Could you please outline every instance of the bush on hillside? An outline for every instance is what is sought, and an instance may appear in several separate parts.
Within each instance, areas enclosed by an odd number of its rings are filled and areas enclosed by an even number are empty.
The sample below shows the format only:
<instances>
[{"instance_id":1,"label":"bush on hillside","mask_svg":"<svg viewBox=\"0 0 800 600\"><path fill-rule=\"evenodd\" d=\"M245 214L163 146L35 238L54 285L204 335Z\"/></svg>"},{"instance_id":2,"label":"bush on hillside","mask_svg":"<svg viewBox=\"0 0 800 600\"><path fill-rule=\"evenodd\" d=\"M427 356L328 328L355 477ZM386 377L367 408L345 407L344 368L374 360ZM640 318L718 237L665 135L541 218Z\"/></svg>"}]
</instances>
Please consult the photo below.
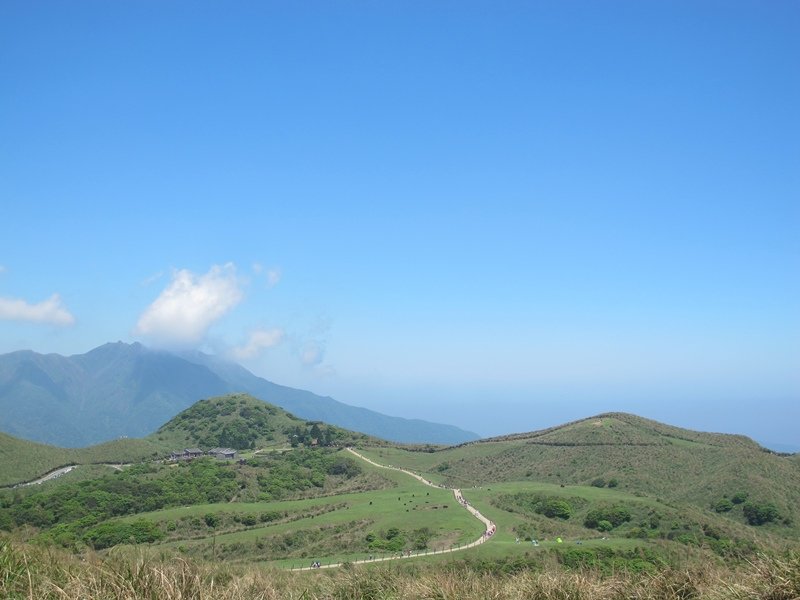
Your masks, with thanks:
<instances>
[{"instance_id":1,"label":"bush on hillside","mask_svg":"<svg viewBox=\"0 0 800 600\"><path fill-rule=\"evenodd\" d=\"M771 503L764 503L746 502L743 506L743 513L749 525L757 526L772 522L777 521L780 517L777 507Z\"/></svg>"},{"instance_id":2,"label":"bush on hillside","mask_svg":"<svg viewBox=\"0 0 800 600\"><path fill-rule=\"evenodd\" d=\"M732 510L734 506L734 504L730 499L726 498L722 498L715 504L713 508L718 513L728 512Z\"/></svg>"},{"instance_id":3,"label":"bush on hillside","mask_svg":"<svg viewBox=\"0 0 800 600\"><path fill-rule=\"evenodd\" d=\"M612 523L607 520L600 520L597 524L596 529L599 531L604 532L612 530L614 527Z\"/></svg>"},{"instance_id":4,"label":"bush on hillside","mask_svg":"<svg viewBox=\"0 0 800 600\"><path fill-rule=\"evenodd\" d=\"M217 527L220 521L219 516L213 513L209 513L204 516L204 520L207 526L213 528Z\"/></svg>"},{"instance_id":5,"label":"bush on hillside","mask_svg":"<svg viewBox=\"0 0 800 600\"><path fill-rule=\"evenodd\" d=\"M731 498L732 504L741 504L745 502L749 496L747 492L741 491L734 494Z\"/></svg>"},{"instance_id":6,"label":"bush on hillside","mask_svg":"<svg viewBox=\"0 0 800 600\"><path fill-rule=\"evenodd\" d=\"M144 543L156 541L162 539L164 535L153 522L144 519L140 519L132 523L114 522L104 523L88 530L83 538L86 543L97 549L102 549L124 543Z\"/></svg>"},{"instance_id":7,"label":"bush on hillside","mask_svg":"<svg viewBox=\"0 0 800 600\"><path fill-rule=\"evenodd\" d=\"M573 511L572 506L567 501L556 498L549 498L536 507L536 512L551 518L569 519Z\"/></svg>"},{"instance_id":8,"label":"bush on hillside","mask_svg":"<svg viewBox=\"0 0 800 600\"><path fill-rule=\"evenodd\" d=\"M604 521L608 523L613 527L617 527L623 523L630 521L632 517L630 512L627 508L620 506L609 506L590 510L584 521L584 525L588 528L599 529L600 523Z\"/></svg>"}]
</instances>

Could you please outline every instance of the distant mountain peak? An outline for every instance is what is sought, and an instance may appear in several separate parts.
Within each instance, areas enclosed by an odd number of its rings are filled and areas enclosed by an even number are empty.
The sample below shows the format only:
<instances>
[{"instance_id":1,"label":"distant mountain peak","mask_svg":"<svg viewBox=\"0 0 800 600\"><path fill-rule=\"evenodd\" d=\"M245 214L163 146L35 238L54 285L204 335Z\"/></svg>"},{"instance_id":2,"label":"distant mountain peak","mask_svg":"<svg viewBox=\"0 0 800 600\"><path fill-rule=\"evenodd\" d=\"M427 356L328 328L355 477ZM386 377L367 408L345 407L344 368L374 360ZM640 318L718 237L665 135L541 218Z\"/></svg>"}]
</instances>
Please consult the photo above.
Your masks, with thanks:
<instances>
[{"instance_id":1,"label":"distant mountain peak","mask_svg":"<svg viewBox=\"0 0 800 600\"><path fill-rule=\"evenodd\" d=\"M301 418L321 421L344 428L399 442L452 444L478 439L477 435L453 426L388 416L366 409L347 405L331 398L273 383L255 375L237 363L197 351L179 353L148 348L138 342L128 343L118 341L101 345L83 354L66 357L56 354L44 355L29 351L0 355L0 430L22 438L64 446L84 446L124 436L143 437L200 399L236 392L245 392L282 408ZM26 361L31 367L19 368Z\"/></svg>"}]
</instances>

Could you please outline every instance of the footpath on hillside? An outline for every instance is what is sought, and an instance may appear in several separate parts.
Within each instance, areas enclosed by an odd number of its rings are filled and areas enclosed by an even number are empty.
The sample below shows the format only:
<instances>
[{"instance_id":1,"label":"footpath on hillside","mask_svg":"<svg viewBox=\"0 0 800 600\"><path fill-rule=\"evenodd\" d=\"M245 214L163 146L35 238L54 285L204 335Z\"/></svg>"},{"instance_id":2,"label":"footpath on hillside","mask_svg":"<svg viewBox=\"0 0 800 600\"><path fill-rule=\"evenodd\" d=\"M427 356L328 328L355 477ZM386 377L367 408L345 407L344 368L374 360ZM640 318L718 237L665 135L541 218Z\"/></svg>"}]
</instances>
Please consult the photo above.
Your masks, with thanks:
<instances>
[{"instance_id":1,"label":"footpath on hillside","mask_svg":"<svg viewBox=\"0 0 800 600\"><path fill-rule=\"evenodd\" d=\"M483 524L485 529L479 538L465 545L437 551L409 551L393 556L362 559L348 562L348 564L360 564L409 559L414 557L436 555L463 551L477 546L487 541L496 532L496 525L477 510L463 497L460 488L448 488L434 483L411 471L390 465L382 465L361 454L349 446L346 450L362 460L376 467L401 472L416 479L425 485L439 489L450 489L458 503ZM291 570L298 571L339 567L346 563L333 563L325 564L315 561L314 566L295 568Z\"/></svg>"},{"instance_id":2,"label":"footpath on hillside","mask_svg":"<svg viewBox=\"0 0 800 600\"><path fill-rule=\"evenodd\" d=\"M58 468L46 473L41 477L31 481L27 481L4 485L0 486L0 489L13 489L38 485L52 480L62 476L76 469L82 465L78 464L74 464ZM125 467L130 466L130 463L86 463L95 466L104 466L112 468L119 471Z\"/></svg>"}]
</instances>

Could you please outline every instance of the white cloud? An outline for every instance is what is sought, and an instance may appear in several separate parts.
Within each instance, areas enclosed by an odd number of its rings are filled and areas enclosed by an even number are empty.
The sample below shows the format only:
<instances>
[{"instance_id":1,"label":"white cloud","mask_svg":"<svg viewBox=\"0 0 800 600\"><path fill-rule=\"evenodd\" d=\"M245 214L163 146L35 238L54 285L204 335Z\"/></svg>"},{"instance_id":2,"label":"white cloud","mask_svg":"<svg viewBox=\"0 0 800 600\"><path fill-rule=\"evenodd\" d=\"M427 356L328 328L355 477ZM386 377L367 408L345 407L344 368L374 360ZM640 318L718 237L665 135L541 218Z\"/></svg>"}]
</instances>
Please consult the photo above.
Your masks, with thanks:
<instances>
[{"instance_id":1,"label":"white cloud","mask_svg":"<svg viewBox=\"0 0 800 600\"><path fill-rule=\"evenodd\" d=\"M315 342L308 342L302 347L300 354L301 363L307 367L319 365L322 361L324 357L324 348Z\"/></svg>"},{"instance_id":2,"label":"white cloud","mask_svg":"<svg viewBox=\"0 0 800 600\"><path fill-rule=\"evenodd\" d=\"M273 268L268 270L266 275L267 277L267 283L269 287L273 287L278 284L281 280L282 276L282 271L278 268Z\"/></svg>"},{"instance_id":3,"label":"white cloud","mask_svg":"<svg viewBox=\"0 0 800 600\"><path fill-rule=\"evenodd\" d=\"M37 304L31 304L22 299L4 298L0 297L0 320L27 321L66 326L74 324L75 318L64 306L58 294L53 294L50 298Z\"/></svg>"},{"instance_id":4,"label":"white cloud","mask_svg":"<svg viewBox=\"0 0 800 600\"><path fill-rule=\"evenodd\" d=\"M285 337L285 332L281 329L276 328L272 329L259 329L251 332L247 343L242 346L232 349L233 356L238 359L246 359L251 358L257 355L263 350L273 347L281 343Z\"/></svg>"},{"instance_id":5,"label":"white cloud","mask_svg":"<svg viewBox=\"0 0 800 600\"><path fill-rule=\"evenodd\" d=\"M163 271L160 271L144 279L141 283L142 286L145 287L149 286L158 281L161 277L165 276Z\"/></svg>"},{"instance_id":6,"label":"white cloud","mask_svg":"<svg viewBox=\"0 0 800 600\"><path fill-rule=\"evenodd\" d=\"M236 268L231 262L223 266L213 265L207 274L197 276L188 270L175 271L168 286L140 317L135 329L136 333L146 336L157 342L173 345L195 344L202 341L209 327L239 303L243 296L240 283L236 274Z\"/></svg>"},{"instance_id":7,"label":"white cloud","mask_svg":"<svg viewBox=\"0 0 800 600\"><path fill-rule=\"evenodd\" d=\"M255 262L252 266L253 273L259 276L263 274L266 279L267 286L271 288L278 284L281 280L282 276L282 272L280 268L274 267L267 269L260 263Z\"/></svg>"}]
</instances>

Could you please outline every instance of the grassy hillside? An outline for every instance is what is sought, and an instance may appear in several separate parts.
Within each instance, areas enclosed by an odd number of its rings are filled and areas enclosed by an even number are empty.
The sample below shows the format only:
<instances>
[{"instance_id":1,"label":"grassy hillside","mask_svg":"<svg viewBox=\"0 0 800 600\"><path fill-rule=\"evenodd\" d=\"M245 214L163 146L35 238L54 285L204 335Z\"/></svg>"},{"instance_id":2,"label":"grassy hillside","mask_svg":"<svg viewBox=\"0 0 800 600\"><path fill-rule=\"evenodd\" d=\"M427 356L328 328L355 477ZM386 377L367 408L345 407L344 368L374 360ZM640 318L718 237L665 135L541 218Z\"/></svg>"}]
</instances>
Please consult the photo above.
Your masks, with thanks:
<instances>
[{"instance_id":1,"label":"grassy hillside","mask_svg":"<svg viewBox=\"0 0 800 600\"><path fill-rule=\"evenodd\" d=\"M295 446L340 446L361 443L382 445L382 440L321 423L302 420L279 408L244 394L233 394L199 401L166 423L153 434L145 438L124 438L84 448L60 448L20 439L0 432L0 487L33 480L61 466L109 463L135 463L166 457L171 451L198 446L205 450L215 447L230 447L239 451L260 448L283 448Z\"/></svg>"},{"instance_id":2,"label":"grassy hillside","mask_svg":"<svg viewBox=\"0 0 800 600\"><path fill-rule=\"evenodd\" d=\"M652 600L673 600L677 598L714 598L722 600L785 599L800 597L800 557L761 558L740 565L724 566L712 561L700 561L688 569L664 569L656 574L625 570L604 573L600 568L572 568L565 564L560 568L550 556L527 569L525 562L492 563L451 560L424 568L416 560L405 565L357 567L335 571L285 572L259 565L233 566L224 561L183 561L159 551L122 554L89 560L64 552L0 539L0 563L6 567L6 576L0 579L0 597L49 599L80 598L87 600L157 598L161 600L182 600L188 598L214 598L220 600L276 600L288 598L303 598L309 600L387 598L398 600L432 600L436 599L483 600L490 598L509 600L537 599L542 600L618 600L622 598L646 598Z\"/></svg>"},{"instance_id":3,"label":"grassy hillside","mask_svg":"<svg viewBox=\"0 0 800 600\"><path fill-rule=\"evenodd\" d=\"M273 405L264 402L246 394L232 394L199 401L173 418L146 439L156 442L160 445L171 445L174 449L196 446L206 449L213 447L230 447L238 450L305 445L340 446L358 443L380 443L379 439L318 422L305 421Z\"/></svg>"},{"instance_id":4,"label":"grassy hillside","mask_svg":"<svg viewBox=\"0 0 800 600\"><path fill-rule=\"evenodd\" d=\"M131 439L117 440L82 449L60 448L20 439L0 432L0 487L32 480L48 472L60 467L73 464L128 463L151 459L164 455L165 447L151 440Z\"/></svg>"},{"instance_id":5,"label":"grassy hillside","mask_svg":"<svg viewBox=\"0 0 800 600\"><path fill-rule=\"evenodd\" d=\"M70 459L66 450L60 448L19 439L4 433L0 433L0 485L6 485L31 479L46 472L69 463Z\"/></svg>"},{"instance_id":6,"label":"grassy hillside","mask_svg":"<svg viewBox=\"0 0 800 600\"><path fill-rule=\"evenodd\" d=\"M795 457L778 455L765 450L747 437L691 431L620 413L609 413L536 432L502 437L431 452L411 452L398 448L373 449L370 455L380 460L428 473L433 480L463 487L501 482L541 482L566 486L593 485L659 499L668 504L691 505L701 510L721 516L737 527L748 521L744 502L732 502L735 496L754 506L773 505L776 511L771 521L758 530L797 540L800 518L796 500L800 495L800 464Z\"/></svg>"},{"instance_id":7,"label":"grassy hillside","mask_svg":"<svg viewBox=\"0 0 800 600\"><path fill-rule=\"evenodd\" d=\"M769 453L747 438L688 431L616 412L544 430L447 448L394 446L324 424L307 422L249 396L236 394L203 400L165 424L147 440L120 440L116 446L92 449L96 454L225 445L244 451L244 461L218 461L209 458L173 463L146 461L122 470L21 490L0 492L0 528L83 552L144 543L157 545L162 553L232 563L263 561L282 567L307 566L310 560L323 560L327 564L362 560L370 556L394 559L409 552L425 564L444 561L444 548L464 552L461 561L471 569L538 568L549 561L573 567L652 572L690 560L751 560L759 550L781 551L799 541L795 500L800 490L800 468L795 457ZM479 538L484 526L457 502L450 487L459 487L472 506L496 524L496 531L483 545L465 550L462 546ZM429 485L398 469L378 467L341 448L346 445L365 447L364 455L383 465L407 468L442 486Z\"/></svg>"},{"instance_id":8,"label":"grassy hillside","mask_svg":"<svg viewBox=\"0 0 800 600\"><path fill-rule=\"evenodd\" d=\"M627 445L650 446L699 444L711 446L757 450L762 447L746 436L726 434L699 432L673 426L627 413L605 413L596 416L537 431L490 438L482 442L505 441L523 441L534 444L563 446L578 445Z\"/></svg>"}]
</instances>

